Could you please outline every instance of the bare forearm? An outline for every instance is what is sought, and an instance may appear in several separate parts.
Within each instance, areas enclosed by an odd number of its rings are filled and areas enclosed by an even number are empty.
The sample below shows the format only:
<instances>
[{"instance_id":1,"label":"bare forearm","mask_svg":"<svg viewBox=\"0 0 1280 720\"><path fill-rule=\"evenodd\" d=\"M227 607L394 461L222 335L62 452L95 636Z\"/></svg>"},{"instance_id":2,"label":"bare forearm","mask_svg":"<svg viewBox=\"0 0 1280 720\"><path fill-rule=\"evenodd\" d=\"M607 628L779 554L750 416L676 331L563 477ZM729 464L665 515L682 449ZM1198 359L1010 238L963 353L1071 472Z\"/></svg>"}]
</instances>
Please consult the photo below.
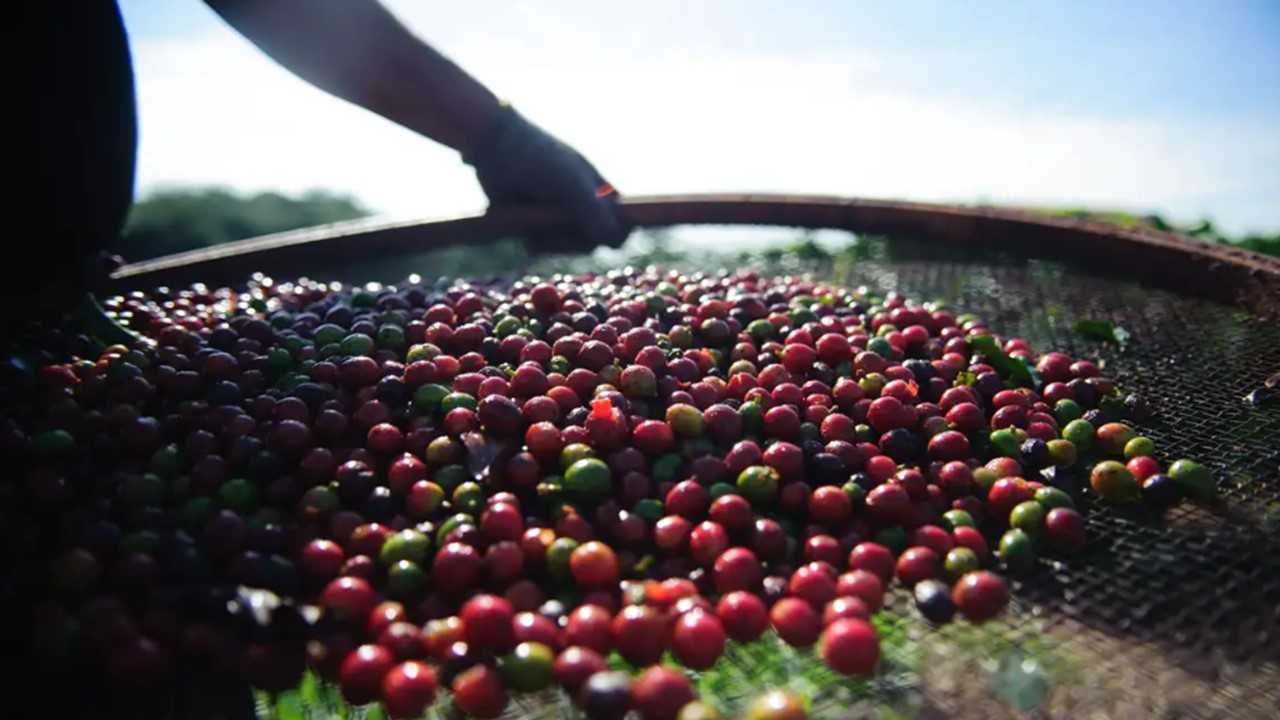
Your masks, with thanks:
<instances>
[{"instance_id":1,"label":"bare forearm","mask_svg":"<svg viewBox=\"0 0 1280 720\"><path fill-rule=\"evenodd\" d=\"M469 145L498 109L498 101L489 90L448 59L418 39L376 0L205 0L225 21L283 66L315 86L459 151Z\"/></svg>"}]
</instances>

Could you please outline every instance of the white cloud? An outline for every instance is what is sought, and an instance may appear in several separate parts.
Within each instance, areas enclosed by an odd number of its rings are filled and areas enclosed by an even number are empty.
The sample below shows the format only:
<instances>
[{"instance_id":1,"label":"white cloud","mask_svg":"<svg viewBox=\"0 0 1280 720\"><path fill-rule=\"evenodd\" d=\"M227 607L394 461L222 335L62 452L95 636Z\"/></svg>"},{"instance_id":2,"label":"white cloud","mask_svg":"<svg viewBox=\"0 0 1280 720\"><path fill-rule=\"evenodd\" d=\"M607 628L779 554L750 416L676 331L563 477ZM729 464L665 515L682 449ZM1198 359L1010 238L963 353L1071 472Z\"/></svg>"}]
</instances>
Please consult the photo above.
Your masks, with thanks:
<instances>
[{"instance_id":1,"label":"white cloud","mask_svg":"<svg viewBox=\"0 0 1280 720\"><path fill-rule=\"evenodd\" d=\"M1211 214L1232 229L1274 229L1280 220L1273 202L1280 194L1280 133L1244 122L1047 114L988 103L871 90L863 79L875 71L882 89L887 60L856 53L816 55L725 54L715 47L635 49L621 39L612 53L609 40L547 14L527 15L518 4L506 25L533 24L524 32L479 34L477 27L443 16L441 47L538 121L579 148L623 191L633 194L712 191L810 192L930 200L1089 204L1166 212L1180 218ZM140 188L176 182L221 183L243 188L330 188L354 193L372 207L396 216L432 216L477 210L485 204L470 172L452 152L311 88L276 65L230 31L219 28L186 40L143 40L135 48L142 119Z\"/></svg>"}]
</instances>

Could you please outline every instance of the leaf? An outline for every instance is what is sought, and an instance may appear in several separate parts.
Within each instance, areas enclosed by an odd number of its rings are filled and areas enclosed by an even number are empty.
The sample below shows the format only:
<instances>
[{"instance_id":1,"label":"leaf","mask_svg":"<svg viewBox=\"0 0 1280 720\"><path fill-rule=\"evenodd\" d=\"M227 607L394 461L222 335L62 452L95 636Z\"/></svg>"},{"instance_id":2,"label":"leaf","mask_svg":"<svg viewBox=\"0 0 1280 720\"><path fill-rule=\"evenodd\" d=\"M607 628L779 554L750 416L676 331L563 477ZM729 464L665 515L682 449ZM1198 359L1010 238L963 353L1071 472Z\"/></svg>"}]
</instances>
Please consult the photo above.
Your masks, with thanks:
<instances>
[{"instance_id":1,"label":"leaf","mask_svg":"<svg viewBox=\"0 0 1280 720\"><path fill-rule=\"evenodd\" d=\"M1129 410L1122 397L1118 395L1113 395L1099 399L1098 406L1101 410L1119 418L1127 418L1129 414Z\"/></svg>"},{"instance_id":2,"label":"leaf","mask_svg":"<svg viewBox=\"0 0 1280 720\"><path fill-rule=\"evenodd\" d=\"M1082 319L1076 323L1075 328L1076 332L1089 339L1104 342L1112 343L1122 350L1127 346L1130 335L1125 329L1116 326L1107 320L1095 319Z\"/></svg>"},{"instance_id":3,"label":"leaf","mask_svg":"<svg viewBox=\"0 0 1280 720\"><path fill-rule=\"evenodd\" d=\"M1041 379L1038 372L1027 362L1023 359L1011 357L1002 350L993 336L976 336L969 339L971 346L999 373L1009 379L1026 383L1036 387L1041 386Z\"/></svg>"}]
</instances>

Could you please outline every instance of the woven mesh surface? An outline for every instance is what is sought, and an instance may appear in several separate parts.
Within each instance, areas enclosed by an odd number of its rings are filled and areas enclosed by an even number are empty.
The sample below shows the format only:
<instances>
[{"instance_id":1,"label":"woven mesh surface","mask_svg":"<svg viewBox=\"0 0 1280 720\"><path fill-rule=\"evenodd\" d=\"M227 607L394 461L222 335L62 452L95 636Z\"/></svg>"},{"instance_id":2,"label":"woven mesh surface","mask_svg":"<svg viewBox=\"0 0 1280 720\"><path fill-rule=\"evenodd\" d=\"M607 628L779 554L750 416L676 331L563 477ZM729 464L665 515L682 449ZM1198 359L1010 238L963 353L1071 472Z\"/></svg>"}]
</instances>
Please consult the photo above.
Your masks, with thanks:
<instances>
[{"instance_id":1,"label":"woven mesh surface","mask_svg":"<svg viewBox=\"0 0 1280 720\"><path fill-rule=\"evenodd\" d=\"M1195 457L1214 469L1227 510L1215 514L1185 503L1160 517L1140 511L1085 504L1089 541L1083 553L1069 564L1043 563L1038 573L1013 585L1018 608L1009 622L1009 636L1017 645L1042 635L1069 656L1061 685L1046 688L1041 708L1059 717L1273 717L1280 704L1280 408L1274 402L1257 407L1242 400L1280 369L1280 326L1251 318L1248 313L1174 292L1096 276L1089 269L1006 257L974 256L906 240L896 250L837 271L836 281L899 290L917 298L945 297L957 310L977 313L999 333L1027 338L1037 350L1061 349L1075 356L1098 357L1123 390L1141 393L1157 408L1157 415L1139 425L1166 457ZM922 713L994 718L1011 712L980 700L963 679L976 677L972 653L950 651L946 641L933 643L936 660L924 675ZM1132 336L1123 351L1081 338L1073 329L1080 319L1106 319Z\"/></svg>"},{"instance_id":2,"label":"woven mesh surface","mask_svg":"<svg viewBox=\"0 0 1280 720\"><path fill-rule=\"evenodd\" d=\"M923 622L901 590L885 611L906 617L918 656L904 691L853 706L816 705L815 716L833 717L1000 718L1004 717L1119 718L1272 718L1280 707L1280 401L1251 405L1243 400L1280 369L1280 328L1233 306L1206 301L1175 288L1140 285L1122 279L1123 267L1067 265L963 249L907 238L888 242L862 239L856 262L802 261L786 254L750 260L761 273L804 273L845 285L899 291L916 300L944 300L956 312L976 312L1000 335L1026 338L1037 351L1058 350L1097 360L1123 391L1141 393L1157 412L1137 427L1155 441L1163 459L1194 458L1213 469L1225 504L1214 512L1185 503L1161 516L1142 507L1119 508L1084 502L1089 540L1083 552L1067 563L1042 559L1035 574L1013 581L1013 604L1006 618L978 629L963 622L935 629ZM753 230L728 228L711 255L669 263L673 268L708 271L742 267L733 238ZM513 703L508 717L573 717L564 699L552 694ZM1123 349L1081 337L1074 325L1084 319L1108 321L1131 336ZM757 694L752 668L743 668L743 697ZM831 232L836 248L845 245L853 236ZM783 228L768 229L779 238L795 237ZM686 247L675 233L667 247ZM479 258L474 274L486 274Z\"/></svg>"},{"instance_id":3,"label":"woven mesh surface","mask_svg":"<svg viewBox=\"0 0 1280 720\"><path fill-rule=\"evenodd\" d=\"M1000 718L1004 717L1119 718L1272 718L1280 707L1280 402L1246 403L1244 398L1280 370L1280 328L1233 306L1202 300L1176 288L1143 286L1120 278L1124 268L1075 266L957 248L906 237L888 242L862 239L857 262L802 261L785 254L751 261L761 273L804 273L845 285L899 291L916 300L944 300L953 311L979 314L997 334L1027 339L1037 351L1059 350L1098 361L1123 391L1141 393L1157 412L1137 427L1156 442L1162 459L1193 458L1213 469L1225 507L1211 512L1186 502L1160 516L1144 508L1119 508L1084 502L1089 543L1068 563L1042 559L1036 572L1012 583L1013 601L1008 617L977 629L961 621L939 629L926 625L900 590L885 610L905 617L919 655L903 692L850 707L816 706L820 717ZM507 717L573 717L562 697L551 694L512 704ZM1106 320L1131 335L1124 349L1084 338L1074 328L1083 319ZM671 267L709 272L742 265L731 241L699 260L678 260ZM744 679L744 698L761 690ZM853 236L832 232L837 248ZM780 238L795 237L783 228L770 228ZM487 273L478 254L475 275ZM725 239L750 229L726 229Z\"/></svg>"},{"instance_id":4,"label":"woven mesh surface","mask_svg":"<svg viewBox=\"0 0 1280 720\"><path fill-rule=\"evenodd\" d=\"M906 715L921 717L992 717L1237 718L1274 717L1280 705L1280 402L1247 403L1243 400L1280 369L1280 325L1259 320L1237 308L1202 300L1169 288L1154 288L1099 275L1098 269L966 251L909 239L870 245L857 263L765 263L763 272L805 272L842 284L900 291L917 300L942 299L955 311L978 313L998 334L1025 338L1039 351L1062 350L1076 357L1096 358L1123 391L1141 393L1157 411L1137 427L1155 441L1163 458L1194 458L1213 468L1226 509L1213 512L1185 503L1161 516L1146 510L1084 503L1089 538L1085 551L1068 563L1043 560L1035 574L1013 583L1014 610L997 632L979 632L961 623L936 631L919 625L917 638L926 656L917 687L904 699ZM1104 319L1131 334L1124 349L1085 339L1073 328L1082 319ZM899 597L896 610L917 619L906 597Z\"/></svg>"},{"instance_id":5,"label":"woven mesh surface","mask_svg":"<svg viewBox=\"0 0 1280 720\"><path fill-rule=\"evenodd\" d=\"M1152 288L1101 276L1098 269L962 251L904 238L887 244L866 242L857 262L811 263L787 257L755 261L761 273L807 273L842 284L900 291L917 300L943 299L954 311L977 313L999 334L1026 338L1038 352L1057 348L1075 356L1098 359L1123 391L1142 393L1158 413L1137 426L1156 441L1162 458L1191 457L1213 468L1225 505L1215 512L1184 504L1160 517L1142 508L1112 508L1084 502L1089 541L1082 553L1067 563L1042 559L1036 572L1013 583L1013 605L1005 618L978 628L961 621L942 628L927 627L902 593L892 597L886 611L904 617L919 655L913 670L891 702L869 701L863 706L813 708L822 717L943 717L1274 718L1280 703L1280 401L1251 406L1242 400L1280 369L1280 324L1268 324L1239 309L1194 298L1173 288ZM562 696L547 694L514 701L506 717L572 717ZM1073 328L1080 319L1105 319L1131 334L1124 350L1083 338ZM702 261L674 263L685 269L716 270L723 260L710 255ZM755 695L755 668L743 667L743 695ZM406 262L403 267L429 275L430 263ZM486 274L482 253L476 253L475 275Z\"/></svg>"}]
</instances>

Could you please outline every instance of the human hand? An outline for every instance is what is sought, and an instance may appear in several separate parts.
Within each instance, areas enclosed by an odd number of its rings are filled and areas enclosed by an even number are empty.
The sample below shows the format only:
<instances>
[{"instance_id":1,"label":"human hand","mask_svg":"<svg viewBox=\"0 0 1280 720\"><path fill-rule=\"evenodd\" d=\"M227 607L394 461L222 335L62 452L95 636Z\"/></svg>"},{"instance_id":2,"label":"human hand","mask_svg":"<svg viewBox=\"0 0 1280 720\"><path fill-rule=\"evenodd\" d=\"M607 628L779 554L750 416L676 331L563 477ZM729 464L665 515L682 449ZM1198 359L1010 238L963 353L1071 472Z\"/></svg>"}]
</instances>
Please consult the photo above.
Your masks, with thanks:
<instances>
[{"instance_id":1,"label":"human hand","mask_svg":"<svg viewBox=\"0 0 1280 720\"><path fill-rule=\"evenodd\" d=\"M493 207L542 204L554 205L565 211L573 220L576 230L572 235L530 238L535 249L557 252L589 251L600 245L620 247L630 232L618 213L618 194L590 163L575 150L526 120L510 106L503 106L498 116L473 148L463 153L463 160L475 169L479 181Z\"/></svg>"}]
</instances>

